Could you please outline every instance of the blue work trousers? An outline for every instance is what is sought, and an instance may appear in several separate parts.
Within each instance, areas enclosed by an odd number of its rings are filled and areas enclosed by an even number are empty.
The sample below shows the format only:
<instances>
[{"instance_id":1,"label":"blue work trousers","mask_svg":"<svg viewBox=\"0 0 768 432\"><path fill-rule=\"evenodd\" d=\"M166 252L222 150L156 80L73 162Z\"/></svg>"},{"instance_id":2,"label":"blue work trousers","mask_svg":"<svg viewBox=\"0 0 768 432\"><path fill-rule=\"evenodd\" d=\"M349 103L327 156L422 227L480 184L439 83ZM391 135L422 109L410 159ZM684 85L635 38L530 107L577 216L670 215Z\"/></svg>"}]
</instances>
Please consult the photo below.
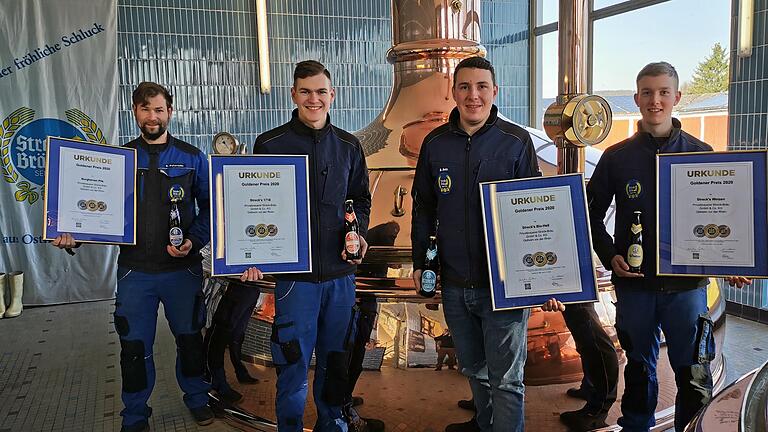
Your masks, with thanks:
<instances>
[{"instance_id":1,"label":"blue work trousers","mask_svg":"<svg viewBox=\"0 0 768 432\"><path fill-rule=\"evenodd\" d=\"M202 338L200 331L205 321L205 309L202 293L202 268L198 266L177 271L158 273L145 273L121 267L118 268L118 281L114 317L114 324L121 343L122 400L125 408L120 412L125 426L133 425L141 421L146 421L151 411L146 405L154 386L156 376L153 355L153 347L156 331L158 305L162 302L167 320L176 342L176 375L179 386L184 393L183 399L189 410L207 405L209 385L203 379L204 368Z\"/></svg>"},{"instance_id":2,"label":"blue work trousers","mask_svg":"<svg viewBox=\"0 0 768 432\"><path fill-rule=\"evenodd\" d=\"M712 394L712 380L710 364L715 352L712 322L708 314L706 287L676 292L664 292L622 287L617 287L617 313L616 326L619 340L627 356L627 364L624 371L625 387L621 405L622 415L617 422L626 432L647 431L655 425L655 413L658 396L657 366L662 330L665 338L669 360L674 373L677 387L675 423L675 431L682 432L685 426L702 406L708 402Z\"/></svg>"},{"instance_id":3,"label":"blue work trousers","mask_svg":"<svg viewBox=\"0 0 768 432\"><path fill-rule=\"evenodd\" d=\"M313 386L314 401L317 408L317 422L313 430L317 432L347 432L347 425L342 416L342 406L347 393L351 344L355 336L353 309L355 305L355 286L353 274L321 283L291 281L278 281L275 287L275 313L271 349L273 361L277 369L277 386L276 411L279 432L299 432L303 430L303 417L308 389L308 370L313 351L316 358L316 363Z\"/></svg>"}]
</instances>

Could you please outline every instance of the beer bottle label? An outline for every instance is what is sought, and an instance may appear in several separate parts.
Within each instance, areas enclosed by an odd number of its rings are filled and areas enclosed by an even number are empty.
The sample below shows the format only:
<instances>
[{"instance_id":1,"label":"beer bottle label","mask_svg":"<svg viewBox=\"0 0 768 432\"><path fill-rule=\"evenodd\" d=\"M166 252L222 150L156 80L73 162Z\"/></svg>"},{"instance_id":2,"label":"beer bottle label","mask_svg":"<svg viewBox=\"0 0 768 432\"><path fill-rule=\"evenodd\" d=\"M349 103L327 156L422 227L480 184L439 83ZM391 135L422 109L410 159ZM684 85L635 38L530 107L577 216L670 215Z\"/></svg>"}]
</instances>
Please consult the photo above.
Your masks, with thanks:
<instances>
[{"instance_id":1,"label":"beer bottle label","mask_svg":"<svg viewBox=\"0 0 768 432\"><path fill-rule=\"evenodd\" d=\"M427 260L432 260L436 258L437 254L437 250L435 249L428 249L426 253L426 256Z\"/></svg>"},{"instance_id":2,"label":"beer bottle label","mask_svg":"<svg viewBox=\"0 0 768 432\"><path fill-rule=\"evenodd\" d=\"M421 290L425 292L433 292L436 288L436 273L431 270L424 270L421 277Z\"/></svg>"},{"instance_id":3,"label":"beer bottle label","mask_svg":"<svg viewBox=\"0 0 768 432\"><path fill-rule=\"evenodd\" d=\"M169 237L171 245L176 247L180 246L183 242L183 233L180 227L174 227L170 229L169 233Z\"/></svg>"},{"instance_id":4,"label":"beer bottle label","mask_svg":"<svg viewBox=\"0 0 768 432\"><path fill-rule=\"evenodd\" d=\"M359 252L360 248L360 239L358 233L354 232L355 231L351 231L346 233L345 238L345 249L347 253L355 255Z\"/></svg>"},{"instance_id":5,"label":"beer bottle label","mask_svg":"<svg viewBox=\"0 0 768 432\"><path fill-rule=\"evenodd\" d=\"M349 212L351 213L345 213L345 220L350 223L356 220L356 216L354 212Z\"/></svg>"},{"instance_id":6,"label":"beer bottle label","mask_svg":"<svg viewBox=\"0 0 768 432\"><path fill-rule=\"evenodd\" d=\"M631 230L632 234L637 234L641 232L642 230L642 225L640 224L632 224L631 226Z\"/></svg>"},{"instance_id":7,"label":"beer bottle label","mask_svg":"<svg viewBox=\"0 0 768 432\"><path fill-rule=\"evenodd\" d=\"M638 268L642 265L643 259L643 249L641 245L637 244L632 244L629 248L627 257L628 265L634 268Z\"/></svg>"}]
</instances>

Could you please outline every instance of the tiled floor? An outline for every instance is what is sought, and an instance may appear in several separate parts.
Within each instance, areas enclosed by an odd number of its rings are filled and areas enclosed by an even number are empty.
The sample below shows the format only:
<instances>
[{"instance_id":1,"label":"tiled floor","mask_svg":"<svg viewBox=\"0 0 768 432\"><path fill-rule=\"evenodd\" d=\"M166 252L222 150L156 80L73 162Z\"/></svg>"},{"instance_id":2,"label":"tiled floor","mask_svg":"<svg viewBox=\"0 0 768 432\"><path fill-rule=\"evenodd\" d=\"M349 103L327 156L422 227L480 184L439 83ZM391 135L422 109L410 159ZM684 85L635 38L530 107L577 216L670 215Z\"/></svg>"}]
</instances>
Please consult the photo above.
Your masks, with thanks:
<instances>
[{"instance_id":1,"label":"tiled floor","mask_svg":"<svg viewBox=\"0 0 768 432\"><path fill-rule=\"evenodd\" d=\"M118 431L120 423L120 399L119 343L111 323L113 307L112 301L96 302L27 309L20 318L0 320L0 432L21 431ZM381 372L365 372L357 391L367 400L360 410L363 415L386 419L389 431L440 432L446 423L467 420L471 414L454 407L456 400L470 396L465 379L450 371L437 372L430 369L400 370L384 367ZM151 420L152 431L233 431L220 420L208 427L198 427L184 406L174 376L175 345L164 319L160 316L155 351L158 380L150 403L155 412ZM728 382L768 360L768 334L764 325L729 316L724 349L727 359ZM569 385L527 388L527 413L529 430L563 430L556 421L559 410L578 408L578 402L560 396ZM251 370L263 380L259 386L236 387L246 395L245 408L265 417L273 417L274 371L268 368L255 367ZM441 377L439 386L434 385L436 373ZM313 414L310 408L307 413L308 421ZM548 425L533 428L534 423Z\"/></svg>"}]
</instances>

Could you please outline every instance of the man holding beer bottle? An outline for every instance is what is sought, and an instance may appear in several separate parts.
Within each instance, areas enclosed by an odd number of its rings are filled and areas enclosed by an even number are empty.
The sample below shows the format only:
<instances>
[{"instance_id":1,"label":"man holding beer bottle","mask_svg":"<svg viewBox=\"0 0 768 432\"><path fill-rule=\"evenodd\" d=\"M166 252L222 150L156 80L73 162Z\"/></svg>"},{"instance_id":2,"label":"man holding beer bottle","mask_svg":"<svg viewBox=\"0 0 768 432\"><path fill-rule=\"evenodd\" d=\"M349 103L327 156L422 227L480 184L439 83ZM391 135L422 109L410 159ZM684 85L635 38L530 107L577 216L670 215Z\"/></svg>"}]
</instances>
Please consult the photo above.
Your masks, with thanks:
<instances>
[{"instance_id":1,"label":"man holding beer bottle","mask_svg":"<svg viewBox=\"0 0 768 432\"><path fill-rule=\"evenodd\" d=\"M627 364L624 371L625 387L621 405L622 414L618 422L625 432L648 431L655 423L654 416L658 393L656 369L660 344L660 331L664 333L678 391L675 408L675 430L680 432L702 406L711 398L713 385L709 363L715 353L712 322L708 312L706 287L709 279L689 277L662 277L656 275L656 259L647 254L656 250L656 154L661 153L712 151L711 147L683 131L680 122L672 117L672 111L681 98L677 72L668 62L647 64L636 77L637 93L633 96L643 118L633 136L609 148L602 156L587 187L593 244L596 252L604 266L613 271L612 281L616 289L617 303L616 326L619 340L627 355ZM614 198L616 202L615 232L612 238L603 222L606 212ZM729 278L730 282L739 286L750 281L744 278Z\"/></svg>"},{"instance_id":2,"label":"man holding beer bottle","mask_svg":"<svg viewBox=\"0 0 768 432\"><path fill-rule=\"evenodd\" d=\"M498 91L493 67L489 61L478 56L462 60L455 68L452 93L457 106L451 113L448 123L435 129L425 137L420 153L412 189L413 205L411 238L413 247L414 282L418 291L422 291L422 276L427 271L434 271L428 261L431 236L435 236L442 288L442 300L446 321L453 337L461 372L468 377L477 410L476 419L447 426L446 432L522 432L524 428L524 397L523 370L527 354L527 335L528 309L493 311L490 296L490 282L485 250L481 207L478 186L479 182L540 176L536 154L529 132L499 117L494 101ZM564 310L563 305L552 299L543 307L547 310ZM431 289L431 277L425 279Z\"/></svg>"},{"instance_id":3,"label":"man holding beer bottle","mask_svg":"<svg viewBox=\"0 0 768 432\"><path fill-rule=\"evenodd\" d=\"M278 427L281 432L303 432L303 416L308 387L307 375L313 350L317 356L313 389L318 418L313 430L320 432L348 432L348 427L341 410L346 398L351 344L354 340L355 270L367 251L366 237L371 201L366 163L360 142L353 135L332 125L328 113L335 96L329 71L318 61L302 61L296 65L291 95L296 107L289 122L258 137L254 147L254 154L294 154L309 155L309 192L312 209L311 218L312 273L277 275L275 290L275 315L272 333L272 358L278 373L276 407ZM245 280L256 280L262 276L257 269L251 268L242 275Z\"/></svg>"},{"instance_id":4,"label":"man holding beer bottle","mask_svg":"<svg viewBox=\"0 0 768 432\"><path fill-rule=\"evenodd\" d=\"M132 109L141 135L125 145L137 150L137 242L135 246L121 245L118 260L114 325L121 343L120 361L122 380L122 432L141 432L149 430L149 418L153 411L147 404L155 383L155 367L153 353L158 307L161 302L177 345L176 377L186 405L199 425L213 423L214 416L207 404L210 385L204 381L203 340L200 331L205 321L205 308L202 295L202 273L200 249L209 242L210 232L208 177L208 162L204 153L195 147L171 135L167 129L173 113L173 98L166 88L153 82L142 82L132 94ZM62 234L53 241L54 246L65 249L77 246L71 234Z\"/></svg>"}]
</instances>

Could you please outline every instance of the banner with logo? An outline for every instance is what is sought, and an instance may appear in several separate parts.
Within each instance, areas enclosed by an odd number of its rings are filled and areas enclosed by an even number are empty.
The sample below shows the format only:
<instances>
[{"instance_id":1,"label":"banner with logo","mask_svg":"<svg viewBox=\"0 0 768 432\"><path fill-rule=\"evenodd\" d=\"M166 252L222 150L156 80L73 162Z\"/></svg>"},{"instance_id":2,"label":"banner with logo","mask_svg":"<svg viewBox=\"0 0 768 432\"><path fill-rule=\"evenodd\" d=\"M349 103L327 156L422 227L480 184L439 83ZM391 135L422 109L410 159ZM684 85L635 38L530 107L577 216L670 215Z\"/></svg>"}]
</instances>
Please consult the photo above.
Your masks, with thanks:
<instances>
[{"instance_id":1,"label":"banner with logo","mask_svg":"<svg viewBox=\"0 0 768 432\"><path fill-rule=\"evenodd\" d=\"M117 1L68 0L64 1L36 0L0 0L0 151L2 179L0 183L0 272L24 271L24 305L35 305L113 298L117 247L84 245L72 256L42 241L45 152L45 138L49 136L112 144L117 142Z\"/></svg>"}]
</instances>

